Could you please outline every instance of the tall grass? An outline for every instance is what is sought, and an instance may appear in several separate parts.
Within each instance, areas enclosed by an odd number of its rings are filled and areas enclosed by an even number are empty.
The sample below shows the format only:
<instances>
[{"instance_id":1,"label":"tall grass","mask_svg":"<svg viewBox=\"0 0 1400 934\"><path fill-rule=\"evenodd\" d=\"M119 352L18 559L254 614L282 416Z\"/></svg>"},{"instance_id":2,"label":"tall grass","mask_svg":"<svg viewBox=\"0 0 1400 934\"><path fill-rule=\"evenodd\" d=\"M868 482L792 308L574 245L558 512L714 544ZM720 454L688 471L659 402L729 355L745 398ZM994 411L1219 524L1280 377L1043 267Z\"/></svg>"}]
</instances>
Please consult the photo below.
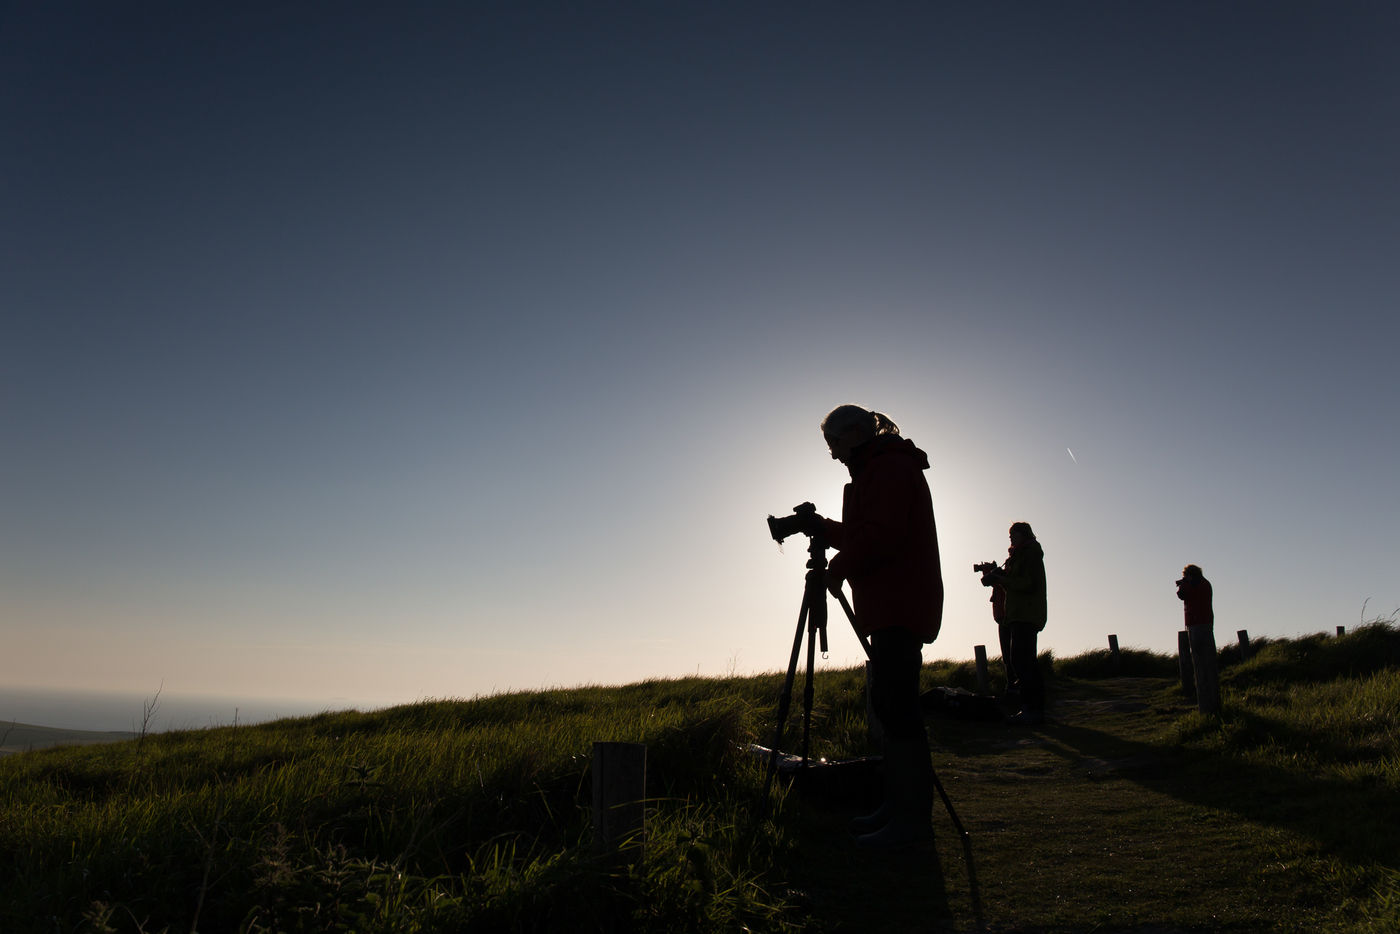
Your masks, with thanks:
<instances>
[{"instance_id":1,"label":"tall grass","mask_svg":"<svg viewBox=\"0 0 1400 934\"><path fill-rule=\"evenodd\" d=\"M573 929L615 929L620 917L634 930L687 929L696 918L739 925L756 919L781 929L782 900L764 890L763 870L783 838L771 822L740 844L736 837L756 793L755 768L739 751L747 740L761 680L736 682L718 696L711 681L659 681L623 688L531 693L460 702L429 702L373 713L338 713L249 727L148 735L143 743L44 751L8 758L0 768L0 879L0 930L73 929L80 910L93 930L348 930L553 929L566 918ZM643 742L648 746L652 828L645 859L624 869L594 860L589 844L587 765L592 742L601 739Z\"/></svg>"}]
</instances>

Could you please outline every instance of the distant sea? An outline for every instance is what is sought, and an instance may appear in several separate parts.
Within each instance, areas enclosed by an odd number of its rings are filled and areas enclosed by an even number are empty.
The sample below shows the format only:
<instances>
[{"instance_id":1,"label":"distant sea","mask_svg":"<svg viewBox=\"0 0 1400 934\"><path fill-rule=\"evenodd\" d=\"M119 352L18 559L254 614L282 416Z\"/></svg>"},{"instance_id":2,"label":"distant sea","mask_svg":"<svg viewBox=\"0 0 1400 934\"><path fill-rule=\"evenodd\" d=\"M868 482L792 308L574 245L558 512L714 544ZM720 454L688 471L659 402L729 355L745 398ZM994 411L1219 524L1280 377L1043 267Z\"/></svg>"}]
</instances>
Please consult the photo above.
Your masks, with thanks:
<instances>
[{"instance_id":1,"label":"distant sea","mask_svg":"<svg viewBox=\"0 0 1400 934\"><path fill-rule=\"evenodd\" d=\"M154 693L88 692L83 691L0 687L0 726L13 722L63 729L99 731L140 731L146 704L151 703ZM330 711L374 709L384 705L366 705L344 698L321 701L182 694L161 691L147 730L153 732L225 726L235 723L245 725Z\"/></svg>"}]
</instances>

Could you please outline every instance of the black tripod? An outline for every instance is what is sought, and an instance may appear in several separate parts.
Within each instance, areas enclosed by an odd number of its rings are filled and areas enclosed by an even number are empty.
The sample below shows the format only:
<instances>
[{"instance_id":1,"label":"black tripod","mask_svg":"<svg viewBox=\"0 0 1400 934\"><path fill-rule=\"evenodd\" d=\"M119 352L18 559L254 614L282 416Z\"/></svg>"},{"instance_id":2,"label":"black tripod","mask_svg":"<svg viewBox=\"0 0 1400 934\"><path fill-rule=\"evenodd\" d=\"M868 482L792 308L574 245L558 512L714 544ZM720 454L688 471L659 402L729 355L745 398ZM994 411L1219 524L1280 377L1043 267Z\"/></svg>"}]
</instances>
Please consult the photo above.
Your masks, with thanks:
<instances>
[{"instance_id":1,"label":"black tripod","mask_svg":"<svg viewBox=\"0 0 1400 934\"><path fill-rule=\"evenodd\" d=\"M801 528L810 538L803 598L783 690L779 702L774 740L771 746L760 811L768 805L779 758L782 738L790 710L791 698L804 632L807 637L806 676L803 698L803 730L801 748L801 767L806 768L809 759L811 717L814 699L815 649L819 640L822 653L827 653L826 544L819 527L808 524ZM969 833L960 820L948 795L936 772L930 768L932 783L945 806L959 837L968 871L972 904L977 930L985 929ZM843 593L835 592L836 596L860 642L868 660L872 660L872 650L867 638L856 625L854 612ZM781 526L775 527L770 516L770 524L775 540L782 541ZM809 503L797 508L799 514L805 517L804 508L815 513Z\"/></svg>"},{"instance_id":2,"label":"black tripod","mask_svg":"<svg viewBox=\"0 0 1400 934\"><path fill-rule=\"evenodd\" d=\"M807 637L806 676L803 698L803 728L801 748L801 764L805 767L809 757L811 716L814 698L815 650L819 641L822 654L828 652L827 629L828 619L825 582L827 565L825 540L818 532L810 536L804 593L783 690L779 702L775 735L770 751L762 801L768 801L777 767L783 735L790 708L791 698L804 632ZM862 635L861 640L869 656L869 649Z\"/></svg>"}]
</instances>

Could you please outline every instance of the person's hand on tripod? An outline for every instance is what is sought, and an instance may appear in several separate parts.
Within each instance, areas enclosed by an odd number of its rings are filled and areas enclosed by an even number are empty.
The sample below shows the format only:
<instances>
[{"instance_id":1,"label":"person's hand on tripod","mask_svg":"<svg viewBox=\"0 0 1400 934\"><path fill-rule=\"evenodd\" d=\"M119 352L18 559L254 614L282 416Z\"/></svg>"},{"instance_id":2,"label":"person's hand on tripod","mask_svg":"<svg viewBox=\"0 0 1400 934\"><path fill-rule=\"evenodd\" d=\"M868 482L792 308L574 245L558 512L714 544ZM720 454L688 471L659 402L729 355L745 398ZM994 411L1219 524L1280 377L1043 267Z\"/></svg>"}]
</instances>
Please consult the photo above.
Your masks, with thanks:
<instances>
[{"instance_id":1,"label":"person's hand on tripod","mask_svg":"<svg viewBox=\"0 0 1400 934\"><path fill-rule=\"evenodd\" d=\"M842 588L844 580L840 575L833 573L829 568L825 575L825 584L826 588L831 594L839 599L843 596Z\"/></svg>"}]
</instances>

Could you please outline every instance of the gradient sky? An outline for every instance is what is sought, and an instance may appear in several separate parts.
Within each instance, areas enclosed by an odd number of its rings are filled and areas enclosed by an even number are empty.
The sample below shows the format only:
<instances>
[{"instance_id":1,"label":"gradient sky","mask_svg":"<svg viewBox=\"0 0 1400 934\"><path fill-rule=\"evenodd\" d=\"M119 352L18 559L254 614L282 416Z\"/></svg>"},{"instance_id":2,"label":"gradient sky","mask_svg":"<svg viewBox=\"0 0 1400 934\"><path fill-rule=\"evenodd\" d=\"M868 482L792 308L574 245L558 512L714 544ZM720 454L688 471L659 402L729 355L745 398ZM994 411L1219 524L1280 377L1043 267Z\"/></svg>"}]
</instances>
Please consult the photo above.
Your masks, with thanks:
<instances>
[{"instance_id":1,"label":"gradient sky","mask_svg":"<svg viewBox=\"0 0 1400 934\"><path fill-rule=\"evenodd\" d=\"M1107 643L1173 652L1182 614L1172 586L1185 562L1199 563L1215 584L1218 639L1330 631L1400 607L1396 350L1400 337L1400 5L1375 2L1269 2L651 3L12 3L0 15L0 682L9 687L190 691L372 705L506 690L784 669L800 605L805 547L771 542L763 519L808 499L837 515L845 470L829 458L817 425L830 407L852 401L888 413L929 455L948 597L942 635L925 658L964 658L997 639L971 562L1004 558L1010 521L1031 521L1045 548L1051 610L1042 645L1069 656ZM855 664L860 649L836 615L829 664Z\"/></svg>"}]
</instances>

